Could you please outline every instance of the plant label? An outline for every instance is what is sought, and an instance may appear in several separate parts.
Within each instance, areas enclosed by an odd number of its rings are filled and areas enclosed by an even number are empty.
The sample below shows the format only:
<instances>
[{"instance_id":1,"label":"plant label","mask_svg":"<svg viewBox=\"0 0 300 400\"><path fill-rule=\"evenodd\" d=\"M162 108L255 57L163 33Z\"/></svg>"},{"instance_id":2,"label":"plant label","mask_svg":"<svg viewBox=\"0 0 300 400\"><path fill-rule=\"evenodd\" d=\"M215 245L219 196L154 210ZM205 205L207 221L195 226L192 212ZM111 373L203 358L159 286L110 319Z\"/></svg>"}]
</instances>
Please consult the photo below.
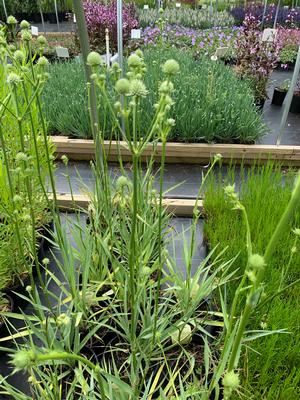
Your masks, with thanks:
<instances>
[{"instance_id":1,"label":"plant label","mask_svg":"<svg viewBox=\"0 0 300 400\"><path fill-rule=\"evenodd\" d=\"M203 4L202 7L203 10L207 9L207 5L205 4Z\"/></svg>"},{"instance_id":2,"label":"plant label","mask_svg":"<svg viewBox=\"0 0 300 400\"><path fill-rule=\"evenodd\" d=\"M62 58L69 58L69 52L67 48L61 47L56 47L56 51L57 57Z\"/></svg>"},{"instance_id":3,"label":"plant label","mask_svg":"<svg viewBox=\"0 0 300 400\"><path fill-rule=\"evenodd\" d=\"M141 37L141 29L132 29L131 32L131 39L140 39Z\"/></svg>"},{"instance_id":4,"label":"plant label","mask_svg":"<svg viewBox=\"0 0 300 400\"><path fill-rule=\"evenodd\" d=\"M267 28L263 31L261 40L264 42L271 42L271 43L275 41L277 34L277 29L276 29Z\"/></svg>"},{"instance_id":5,"label":"plant label","mask_svg":"<svg viewBox=\"0 0 300 400\"><path fill-rule=\"evenodd\" d=\"M144 10L148 10L149 9L149 5L147 4L145 4L143 8Z\"/></svg>"},{"instance_id":6,"label":"plant label","mask_svg":"<svg viewBox=\"0 0 300 400\"><path fill-rule=\"evenodd\" d=\"M110 61L111 63L118 62L118 53L114 54L110 59Z\"/></svg>"},{"instance_id":7,"label":"plant label","mask_svg":"<svg viewBox=\"0 0 300 400\"><path fill-rule=\"evenodd\" d=\"M227 47L220 47L216 49L215 54L216 57L221 58L225 56L229 48Z\"/></svg>"},{"instance_id":8,"label":"plant label","mask_svg":"<svg viewBox=\"0 0 300 400\"><path fill-rule=\"evenodd\" d=\"M31 26L31 32L33 36L38 36L39 32L38 27L34 26Z\"/></svg>"},{"instance_id":9,"label":"plant label","mask_svg":"<svg viewBox=\"0 0 300 400\"><path fill-rule=\"evenodd\" d=\"M76 20L76 16L77 15L73 14L73 22L76 23L77 21Z\"/></svg>"},{"instance_id":10,"label":"plant label","mask_svg":"<svg viewBox=\"0 0 300 400\"><path fill-rule=\"evenodd\" d=\"M181 3L177 3L175 4L176 8L180 8L181 7Z\"/></svg>"}]
</instances>

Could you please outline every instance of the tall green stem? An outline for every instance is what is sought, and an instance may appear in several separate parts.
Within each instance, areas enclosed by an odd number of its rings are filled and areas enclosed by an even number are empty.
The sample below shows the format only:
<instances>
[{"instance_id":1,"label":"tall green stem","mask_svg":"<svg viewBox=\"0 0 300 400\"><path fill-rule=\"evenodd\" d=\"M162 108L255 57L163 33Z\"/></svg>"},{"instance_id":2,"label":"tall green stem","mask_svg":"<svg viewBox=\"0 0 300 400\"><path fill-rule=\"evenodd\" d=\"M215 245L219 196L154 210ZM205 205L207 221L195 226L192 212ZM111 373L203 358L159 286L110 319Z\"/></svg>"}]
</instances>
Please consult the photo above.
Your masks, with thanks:
<instances>
[{"instance_id":1,"label":"tall green stem","mask_svg":"<svg viewBox=\"0 0 300 400\"><path fill-rule=\"evenodd\" d=\"M273 254L276 249L277 244L285 233L287 227L299 206L300 200L300 175L297 175L296 184L289 203L276 228L267 246L264 256L265 264L269 263ZM245 329L252 310L256 306L255 297L260 287L264 274L264 269L262 269L258 272L255 284L251 289L240 321L229 362L228 369L230 371L236 367L237 357L241 344Z\"/></svg>"}]
</instances>

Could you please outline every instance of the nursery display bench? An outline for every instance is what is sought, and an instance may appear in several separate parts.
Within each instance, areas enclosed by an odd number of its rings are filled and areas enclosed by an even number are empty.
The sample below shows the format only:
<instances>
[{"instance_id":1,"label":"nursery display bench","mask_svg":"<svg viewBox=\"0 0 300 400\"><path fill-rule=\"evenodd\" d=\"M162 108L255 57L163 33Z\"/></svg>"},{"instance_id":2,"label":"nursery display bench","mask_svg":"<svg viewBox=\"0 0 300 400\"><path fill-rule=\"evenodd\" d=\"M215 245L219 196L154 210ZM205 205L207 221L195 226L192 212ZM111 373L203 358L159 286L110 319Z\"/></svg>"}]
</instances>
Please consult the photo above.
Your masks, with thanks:
<instances>
[{"instance_id":1,"label":"nursery display bench","mask_svg":"<svg viewBox=\"0 0 300 400\"><path fill-rule=\"evenodd\" d=\"M269 160L275 160L282 163L283 166L300 166L300 146L281 145L239 144L217 144L195 143L177 143L169 142L166 146L166 162L171 163L194 164L203 164L208 163L215 154L221 154L223 162L227 163L232 162L251 164L254 162L266 162ZM94 144L92 140L84 139L75 139L64 136L53 136L52 141L56 148L56 154L58 158L65 154L71 160L91 160L94 155ZM117 161L120 155L124 161L131 161L131 154L125 142L108 141L104 141L104 149L107 155L109 161ZM153 146L149 144L143 155L144 161L153 156ZM159 142L155 148L154 157L157 161L161 158L162 150L162 146Z\"/></svg>"}]
</instances>

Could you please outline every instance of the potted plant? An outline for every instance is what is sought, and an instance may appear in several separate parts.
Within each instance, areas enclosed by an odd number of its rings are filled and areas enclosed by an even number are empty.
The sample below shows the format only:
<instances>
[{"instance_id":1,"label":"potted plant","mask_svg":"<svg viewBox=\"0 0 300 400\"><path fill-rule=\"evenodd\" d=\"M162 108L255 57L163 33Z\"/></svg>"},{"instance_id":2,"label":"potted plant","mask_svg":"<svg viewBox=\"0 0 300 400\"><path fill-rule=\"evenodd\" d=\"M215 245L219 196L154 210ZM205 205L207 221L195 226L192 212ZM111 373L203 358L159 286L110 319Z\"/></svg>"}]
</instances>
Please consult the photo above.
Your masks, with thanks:
<instances>
[{"instance_id":1,"label":"potted plant","mask_svg":"<svg viewBox=\"0 0 300 400\"><path fill-rule=\"evenodd\" d=\"M289 88L290 84L290 80L288 79L286 79L278 86L274 88L274 91L272 99L272 104L276 105L281 106L284 100Z\"/></svg>"},{"instance_id":2,"label":"potted plant","mask_svg":"<svg viewBox=\"0 0 300 400\"><path fill-rule=\"evenodd\" d=\"M298 49L298 45L288 45L284 47L283 47L279 54L280 68L284 70L293 70L297 56Z\"/></svg>"},{"instance_id":3,"label":"potted plant","mask_svg":"<svg viewBox=\"0 0 300 400\"><path fill-rule=\"evenodd\" d=\"M267 91L268 80L276 65L278 55L278 51L275 43L261 40L259 21L253 14L247 14L243 23L244 27L242 33L237 42L237 61L236 72L242 79L246 79L252 87L255 99L255 103L259 109L263 108L266 99L268 98Z\"/></svg>"},{"instance_id":4,"label":"potted plant","mask_svg":"<svg viewBox=\"0 0 300 400\"><path fill-rule=\"evenodd\" d=\"M298 80L293 96L290 108L290 112L292 113L299 114L300 112L300 81Z\"/></svg>"}]
</instances>

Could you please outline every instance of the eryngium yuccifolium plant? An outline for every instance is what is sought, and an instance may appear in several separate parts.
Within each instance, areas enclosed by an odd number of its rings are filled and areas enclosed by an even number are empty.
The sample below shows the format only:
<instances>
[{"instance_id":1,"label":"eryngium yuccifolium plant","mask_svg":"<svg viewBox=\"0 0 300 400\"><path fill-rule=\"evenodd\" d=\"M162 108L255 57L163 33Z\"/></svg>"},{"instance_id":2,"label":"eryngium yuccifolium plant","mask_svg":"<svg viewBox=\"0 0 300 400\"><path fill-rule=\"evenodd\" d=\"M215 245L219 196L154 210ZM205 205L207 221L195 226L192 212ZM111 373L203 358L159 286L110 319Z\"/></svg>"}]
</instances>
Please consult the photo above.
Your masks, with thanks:
<instances>
[{"instance_id":1,"label":"eryngium yuccifolium plant","mask_svg":"<svg viewBox=\"0 0 300 400\"><path fill-rule=\"evenodd\" d=\"M37 244L38 230L49 221L48 202L46 191L46 178L52 169L52 156L53 150L46 136L46 125L41 113L41 104L40 95L47 77L48 60L42 56L34 66L34 60L37 56L31 52L31 34L29 30L29 25L26 21L22 21L20 35L16 38L16 24L10 19L7 30L0 33L0 176L1 183L0 194L0 233L1 237L0 258L0 288L15 284L17 280L22 279L30 273L33 260L37 262Z\"/></svg>"}]
</instances>

